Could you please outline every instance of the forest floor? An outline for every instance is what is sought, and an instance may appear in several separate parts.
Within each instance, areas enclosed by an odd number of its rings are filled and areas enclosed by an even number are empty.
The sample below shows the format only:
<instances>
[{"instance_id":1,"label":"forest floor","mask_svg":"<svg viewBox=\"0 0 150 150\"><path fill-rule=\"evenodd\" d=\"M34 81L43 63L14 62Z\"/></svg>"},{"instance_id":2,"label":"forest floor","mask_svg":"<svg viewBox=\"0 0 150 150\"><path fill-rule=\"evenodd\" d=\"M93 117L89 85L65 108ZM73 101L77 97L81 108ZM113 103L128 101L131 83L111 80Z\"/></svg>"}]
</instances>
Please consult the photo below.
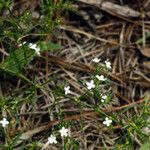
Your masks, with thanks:
<instances>
[{"instance_id":1,"label":"forest floor","mask_svg":"<svg viewBox=\"0 0 150 150\"><path fill-rule=\"evenodd\" d=\"M19 150L101 150L150 150L150 56L150 0L83 0L74 1L70 3L62 2L54 13L51 19L56 20L54 24L48 21L49 13L46 14L48 19L40 22L44 18L39 11L41 5L46 10L46 5L40 3L40 0L30 2L26 0L21 0L9 5L9 12L2 8L0 28L0 92L0 149ZM21 50L29 48L39 50L30 43L39 43L44 50L39 53L27 61L21 52L14 52L17 49ZM28 10L31 14L31 19L27 18L26 23L24 19L28 14ZM47 24L55 27L49 31ZM52 2L58 7L59 0ZM61 6L66 8L62 11ZM50 48L56 50L46 50ZM24 62L18 61L19 58ZM18 70L18 63L20 68ZM9 14L11 10L12 14ZM41 41L46 43L40 43Z\"/></svg>"}]
</instances>

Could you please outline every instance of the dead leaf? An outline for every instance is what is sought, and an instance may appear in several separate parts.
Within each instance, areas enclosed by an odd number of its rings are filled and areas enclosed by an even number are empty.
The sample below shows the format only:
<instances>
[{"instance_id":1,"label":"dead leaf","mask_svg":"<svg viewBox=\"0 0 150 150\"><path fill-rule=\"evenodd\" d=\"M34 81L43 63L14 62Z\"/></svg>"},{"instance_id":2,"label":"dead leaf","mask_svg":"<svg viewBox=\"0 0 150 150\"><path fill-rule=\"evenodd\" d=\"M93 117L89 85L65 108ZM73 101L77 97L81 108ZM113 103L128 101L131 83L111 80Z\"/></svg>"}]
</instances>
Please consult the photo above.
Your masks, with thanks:
<instances>
[{"instance_id":1,"label":"dead leaf","mask_svg":"<svg viewBox=\"0 0 150 150\"><path fill-rule=\"evenodd\" d=\"M150 47L140 47L139 49L142 54L147 57L150 57Z\"/></svg>"},{"instance_id":2,"label":"dead leaf","mask_svg":"<svg viewBox=\"0 0 150 150\"><path fill-rule=\"evenodd\" d=\"M145 61L144 63L143 61L143 66L150 70L150 61Z\"/></svg>"}]
</instances>

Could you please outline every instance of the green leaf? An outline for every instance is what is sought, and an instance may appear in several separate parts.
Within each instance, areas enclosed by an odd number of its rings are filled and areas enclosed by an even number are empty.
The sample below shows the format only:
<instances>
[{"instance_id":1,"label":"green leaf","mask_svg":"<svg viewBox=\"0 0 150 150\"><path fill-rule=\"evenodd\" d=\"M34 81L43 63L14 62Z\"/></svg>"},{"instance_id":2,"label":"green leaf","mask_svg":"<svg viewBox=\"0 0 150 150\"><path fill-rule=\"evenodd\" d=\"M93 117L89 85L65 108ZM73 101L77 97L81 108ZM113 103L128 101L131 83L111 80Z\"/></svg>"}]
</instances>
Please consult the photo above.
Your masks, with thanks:
<instances>
[{"instance_id":1,"label":"green leaf","mask_svg":"<svg viewBox=\"0 0 150 150\"><path fill-rule=\"evenodd\" d=\"M13 52L10 53L10 54L3 63L0 64L0 69L1 69L7 72L14 74L20 73L25 66L30 63L30 62L35 55L37 55L34 50L28 47L28 45L24 45L22 46ZM50 42L49 42L41 41L43 42L39 42L38 46L39 46L41 51L50 50L52 50L60 48L61 47L57 44Z\"/></svg>"},{"instance_id":2,"label":"green leaf","mask_svg":"<svg viewBox=\"0 0 150 150\"><path fill-rule=\"evenodd\" d=\"M150 148L150 139L144 143L140 148L139 150L149 150Z\"/></svg>"},{"instance_id":3,"label":"green leaf","mask_svg":"<svg viewBox=\"0 0 150 150\"><path fill-rule=\"evenodd\" d=\"M49 50L53 50L61 48L60 47L60 45L53 43L49 41L50 42L43 41L41 42L39 42L38 46L40 47L41 51Z\"/></svg>"},{"instance_id":4,"label":"green leaf","mask_svg":"<svg viewBox=\"0 0 150 150\"><path fill-rule=\"evenodd\" d=\"M2 69L7 72L9 72L13 74L16 74L21 72L24 66L28 64L32 59L35 54L35 51L31 49L26 46L23 46L21 47L13 52L12 51L8 57L7 57L5 61L0 64L0 69Z\"/></svg>"},{"instance_id":5,"label":"green leaf","mask_svg":"<svg viewBox=\"0 0 150 150\"><path fill-rule=\"evenodd\" d=\"M143 38L139 38L136 42L136 44L142 44L143 42ZM150 37L150 32L146 32L145 36L146 40Z\"/></svg>"}]
</instances>

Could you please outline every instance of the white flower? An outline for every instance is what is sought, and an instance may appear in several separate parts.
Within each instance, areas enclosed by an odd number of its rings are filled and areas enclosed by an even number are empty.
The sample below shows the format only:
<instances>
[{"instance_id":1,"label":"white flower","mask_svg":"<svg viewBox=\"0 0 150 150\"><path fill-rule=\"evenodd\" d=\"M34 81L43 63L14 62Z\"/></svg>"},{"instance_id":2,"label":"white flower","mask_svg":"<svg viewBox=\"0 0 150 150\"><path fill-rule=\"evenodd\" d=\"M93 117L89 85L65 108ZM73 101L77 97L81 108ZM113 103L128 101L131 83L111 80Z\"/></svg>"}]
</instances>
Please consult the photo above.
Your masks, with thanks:
<instances>
[{"instance_id":1,"label":"white flower","mask_svg":"<svg viewBox=\"0 0 150 150\"><path fill-rule=\"evenodd\" d=\"M92 81L91 79L91 81L86 83L87 87L89 90L96 87L95 86L93 79Z\"/></svg>"},{"instance_id":2,"label":"white flower","mask_svg":"<svg viewBox=\"0 0 150 150\"><path fill-rule=\"evenodd\" d=\"M91 60L96 63L100 62L101 59L95 58Z\"/></svg>"},{"instance_id":3,"label":"white flower","mask_svg":"<svg viewBox=\"0 0 150 150\"><path fill-rule=\"evenodd\" d=\"M19 44L19 48L20 47L26 44L26 41L22 42L24 43Z\"/></svg>"},{"instance_id":4,"label":"white flower","mask_svg":"<svg viewBox=\"0 0 150 150\"><path fill-rule=\"evenodd\" d=\"M63 138L63 136L67 137L68 136L68 132L69 130L64 127L61 127L63 128L59 130L60 133Z\"/></svg>"},{"instance_id":5,"label":"white flower","mask_svg":"<svg viewBox=\"0 0 150 150\"><path fill-rule=\"evenodd\" d=\"M102 102L104 102L107 98L107 96L106 95L102 95L101 103Z\"/></svg>"},{"instance_id":6,"label":"white flower","mask_svg":"<svg viewBox=\"0 0 150 150\"><path fill-rule=\"evenodd\" d=\"M29 48L34 49L38 56L39 54L40 56L40 48L36 45L38 44L34 44L30 43L29 46Z\"/></svg>"},{"instance_id":7,"label":"white flower","mask_svg":"<svg viewBox=\"0 0 150 150\"><path fill-rule=\"evenodd\" d=\"M96 78L100 81L105 81L106 79L103 75L99 76L100 75L96 75Z\"/></svg>"},{"instance_id":8,"label":"white flower","mask_svg":"<svg viewBox=\"0 0 150 150\"><path fill-rule=\"evenodd\" d=\"M105 64L108 69L111 69L111 63L109 61L105 61Z\"/></svg>"},{"instance_id":9,"label":"white flower","mask_svg":"<svg viewBox=\"0 0 150 150\"><path fill-rule=\"evenodd\" d=\"M66 86L68 87L64 87L65 95L66 95L71 93L70 88L70 86Z\"/></svg>"},{"instance_id":10,"label":"white flower","mask_svg":"<svg viewBox=\"0 0 150 150\"><path fill-rule=\"evenodd\" d=\"M57 142L56 137L52 135L48 138L48 144L54 144L52 143L56 144Z\"/></svg>"},{"instance_id":11,"label":"white flower","mask_svg":"<svg viewBox=\"0 0 150 150\"><path fill-rule=\"evenodd\" d=\"M106 95L102 95L102 99L105 99L103 100L107 99L107 96Z\"/></svg>"},{"instance_id":12,"label":"white flower","mask_svg":"<svg viewBox=\"0 0 150 150\"><path fill-rule=\"evenodd\" d=\"M6 118L3 118L3 120L0 120L0 124L1 123L3 127L7 127L5 126L9 124L9 123Z\"/></svg>"},{"instance_id":13,"label":"white flower","mask_svg":"<svg viewBox=\"0 0 150 150\"><path fill-rule=\"evenodd\" d=\"M104 103L104 101L105 100L101 99L101 102Z\"/></svg>"},{"instance_id":14,"label":"white flower","mask_svg":"<svg viewBox=\"0 0 150 150\"><path fill-rule=\"evenodd\" d=\"M111 122L112 124L112 120L110 120L107 116L105 119L105 121L103 121L103 124L107 126L110 126Z\"/></svg>"}]
</instances>

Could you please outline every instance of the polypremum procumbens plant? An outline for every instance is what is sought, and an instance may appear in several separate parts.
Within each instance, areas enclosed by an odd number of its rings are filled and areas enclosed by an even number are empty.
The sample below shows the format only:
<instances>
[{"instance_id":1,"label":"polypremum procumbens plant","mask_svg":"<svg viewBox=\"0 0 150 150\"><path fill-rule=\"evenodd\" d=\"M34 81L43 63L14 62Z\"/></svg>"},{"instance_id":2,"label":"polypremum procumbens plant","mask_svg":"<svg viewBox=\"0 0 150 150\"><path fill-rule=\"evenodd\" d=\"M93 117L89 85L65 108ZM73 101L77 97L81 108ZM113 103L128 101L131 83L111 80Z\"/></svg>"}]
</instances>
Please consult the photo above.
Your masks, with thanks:
<instances>
[{"instance_id":1,"label":"polypremum procumbens plant","mask_svg":"<svg viewBox=\"0 0 150 150\"><path fill-rule=\"evenodd\" d=\"M54 50L59 48L61 47L57 44L53 43L48 37L53 36L54 32L52 31L59 25L61 16L60 16L62 11L68 7L66 6L69 6L67 1L65 2L61 1L56 3L50 0L46 1L40 1L40 3L37 1L39 9L38 12L36 10L35 5L31 6L33 10L29 9L31 8L30 7L25 9L25 11L21 12L15 17L13 13L14 11L18 11L11 8L14 4L9 1L10 2L7 2L1 1L0 5L2 10L4 7L4 11L2 14L0 27L2 31L1 34L1 46L4 50L3 52L5 59L1 62L0 67L0 69L7 72L16 74L21 72L25 66L29 64L33 59L36 55L36 57L41 55L39 54L47 50ZM33 13L33 11L39 14L39 18L34 18ZM29 6L31 2L27 1L26 2ZM7 15L4 18L3 15ZM24 5L21 7L25 7ZM58 15L58 11L59 13L60 15Z\"/></svg>"},{"instance_id":2,"label":"polypremum procumbens plant","mask_svg":"<svg viewBox=\"0 0 150 150\"><path fill-rule=\"evenodd\" d=\"M144 146L148 147L149 139L148 141L150 122L148 118L149 112L147 100L143 101L142 109L141 113L131 115L126 110L132 111L133 105L126 105L120 108L118 100L114 95L114 91L110 88L112 83L107 75L111 72L113 67L112 60L107 59L101 60L98 56L89 60L89 64L94 67L93 73L89 74L85 77L82 73L79 78L61 66L64 62L60 62L61 59L55 60L60 64L60 69L49 61L49 56L61 48L56 39L59 38L60 32L56 32L55 28L61 24L61 12L65 9L69 7L69 2L61 0L39 0L40 4L40 8L30 10L31 3L36 1L22 1L28 3L30 7L18 13L13 14L14 10L11 1L6 1L2 0L0 3L0 10L5 10L1 15L5 15L0 18L0 71L0 75L4 80L0 86L0 117L0 149L42 149L59 149L70 150L87 149L93 149L95 145L99 149L132 149L133 144L139 144L142 148L142 143L146 142ZM67 55L62 52L62 57ZM65 71L65 75L61 72ZM122 108L126 108L119 112ZM66 65L70 64L67 61ZM56 55L60 53L60 50Z\"/></svg>"},{"instance_id":3,"label":"polypremum procumbens plant","mask_svg":"<svg viewBox=\"0 0 150 150\"><path fill-rule=\"evenodd\" d=\"M34 102L36 98L37 90L41 88L36 81L32 80L30 75L28 74L29 66L33 66L36 59L42 60L46 61L45 52L48 51L60 49L60 45L56 42L54 42L52 37L56 34L54 30L60 24L61 20L61 14L63 10L69 9L69 1L57 1L49 0L27 1L29 0L14 2L16 1L6 0L7 1L2 0L0 3L0 50L1 48L0 57L0 71L2 82L7 79L12 80L12 85L17 83L20 79L20 83L26 85L25 89L17 89L11 87L10 89L5 86L5 81L2 85L2 88L6 88L6 90L1 89L3 93L0 96L0 128L3 127L7 136L7 128L9 124L8 118L11 120L10 127L13 123L11 118L16 118L14 125L19 125L19 119L16 115L18 109L24 102L25 106L28 102ZM11 139L8 134L8 138L3 146L9 147L14 144L10 139ZM0 139L4 140L6 138L0 134ZM22 93L22 97L16 97ZM7 114L13 115L11 117ZM7 115L1 115L6 113ZM10 113L11 110L13 113ZM8 117L4 117L8 115ZM0 140L0 144L2 141Z\"/></svg>"}]
</instances>

